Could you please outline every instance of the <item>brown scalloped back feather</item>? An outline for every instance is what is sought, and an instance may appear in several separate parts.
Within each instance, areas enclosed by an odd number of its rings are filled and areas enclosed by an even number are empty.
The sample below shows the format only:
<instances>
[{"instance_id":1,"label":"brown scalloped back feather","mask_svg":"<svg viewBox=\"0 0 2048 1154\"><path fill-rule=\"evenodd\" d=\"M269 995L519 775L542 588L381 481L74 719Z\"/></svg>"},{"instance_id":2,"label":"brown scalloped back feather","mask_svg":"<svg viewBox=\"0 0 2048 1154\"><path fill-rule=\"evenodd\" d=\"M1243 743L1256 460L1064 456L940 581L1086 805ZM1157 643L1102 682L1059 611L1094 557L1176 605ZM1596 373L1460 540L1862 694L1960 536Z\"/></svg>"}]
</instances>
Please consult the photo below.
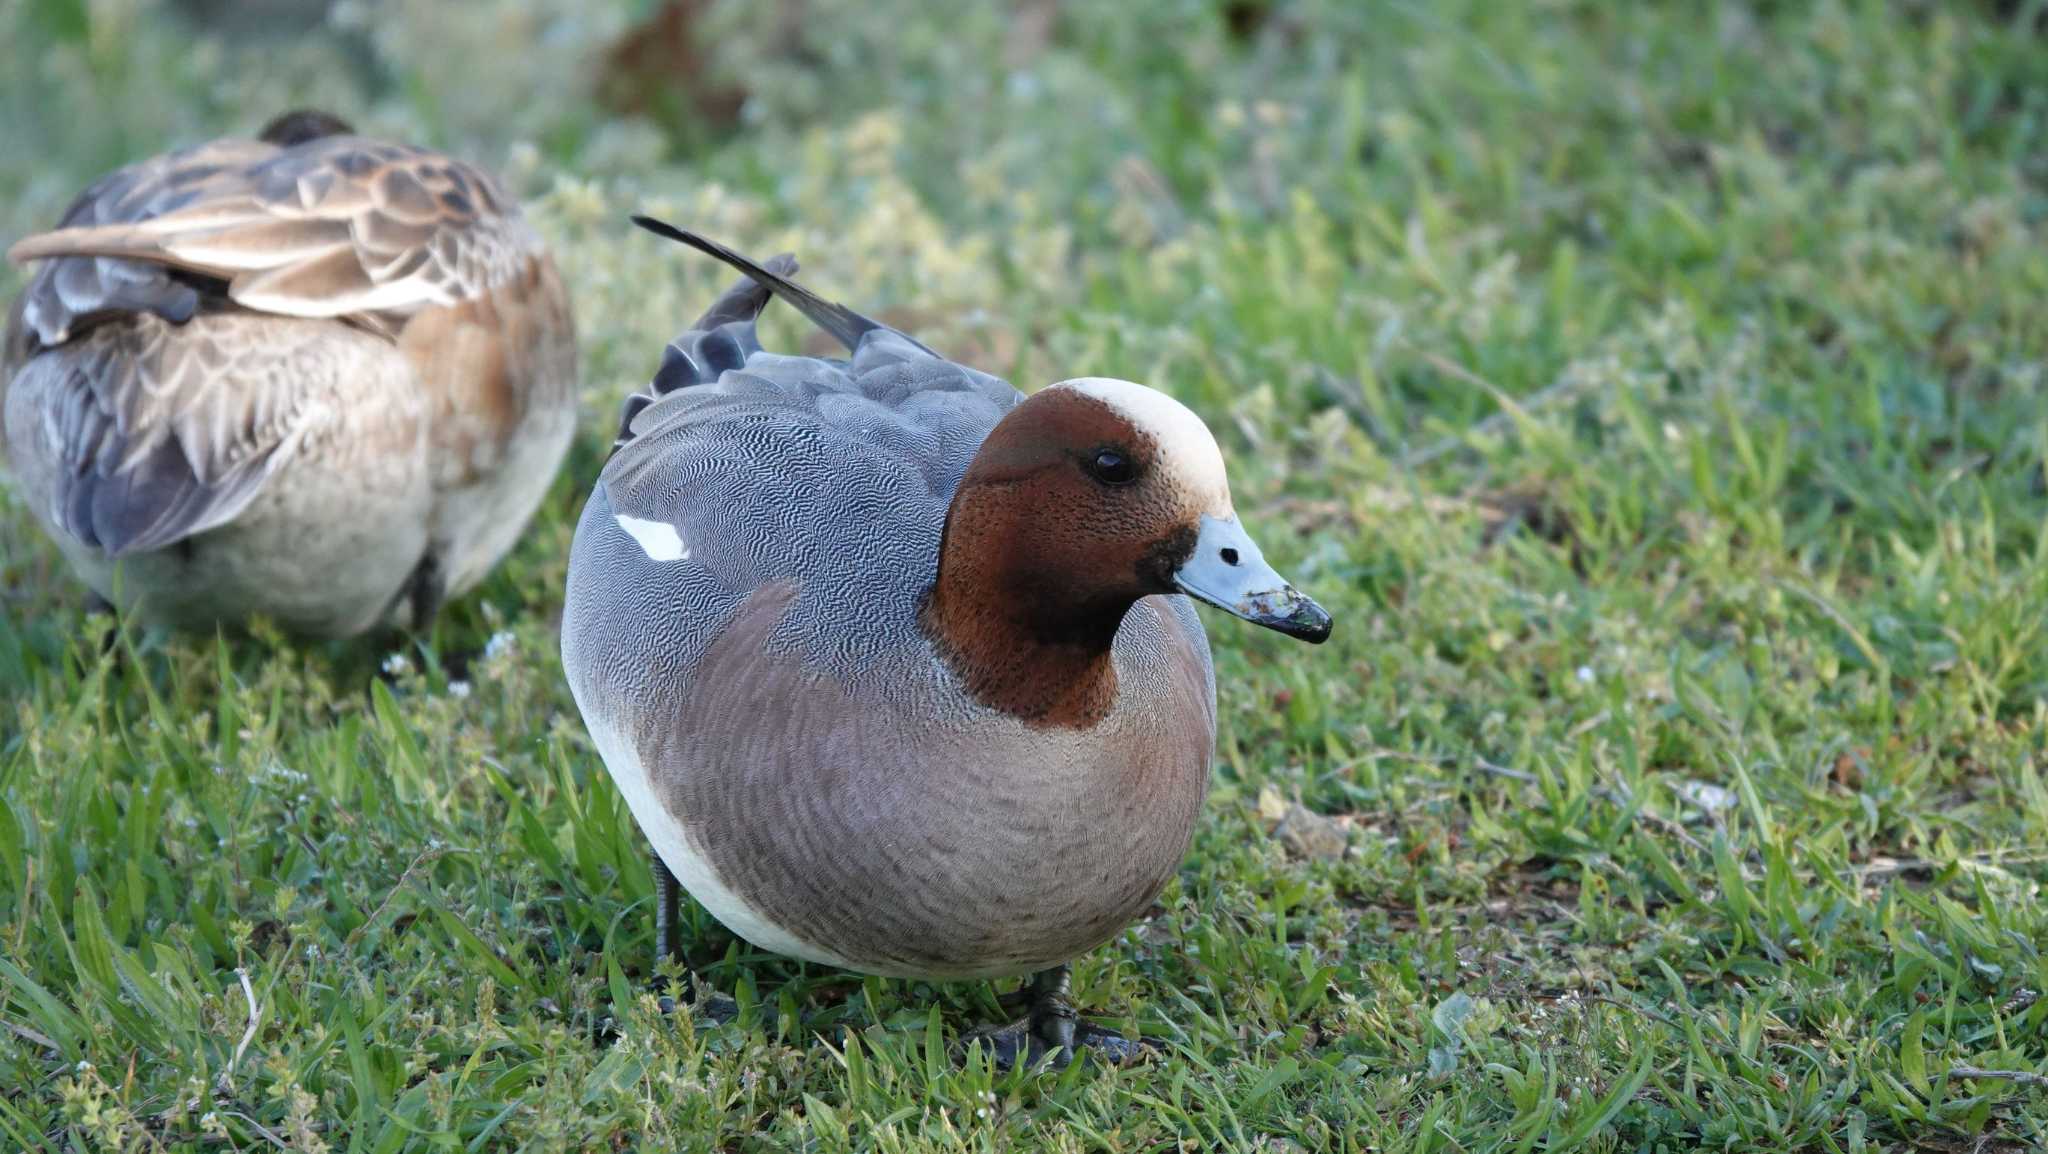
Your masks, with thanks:
<instances>
[{"instance_id":1,"label":"brown scalloped back feather","mask_svg":"<svg viewBox=\"0 0 2048 1154\"><path fill-rule=\"evenodd\" d=\"M440 499L430 532L437 546L466 555L448 564L479 576L531 513L525 490L545 487L567 443L576 392L574 326L565 289L540 239L490 175L440 153L348 134L346 123L322 113L293 112L272 121L263 140L222 139L138 162L100 179L74 202L56 229L17 241L9 259L41 262L14 308L0 359L0 386L17 388L34 372L39 406L75 416L53 442L48 421L9 405L5 440L18 470L39 468L45 518L55 529L110 556L160 547L230 520L341 405L367 403L319 364L388 356L394 365L368 372L383 380L412 378L435 418L426 448ZM275 319L275 325L232 330L295 349L293 361L221 352L219 326L193 326L193 318L221 313ZM103 326L134 332L111 341L88 340ZM369 347L343 336L349 331L379 338ZM511 519L511 526L464 524L479 518Z\"/></svg>"}]
</instances>

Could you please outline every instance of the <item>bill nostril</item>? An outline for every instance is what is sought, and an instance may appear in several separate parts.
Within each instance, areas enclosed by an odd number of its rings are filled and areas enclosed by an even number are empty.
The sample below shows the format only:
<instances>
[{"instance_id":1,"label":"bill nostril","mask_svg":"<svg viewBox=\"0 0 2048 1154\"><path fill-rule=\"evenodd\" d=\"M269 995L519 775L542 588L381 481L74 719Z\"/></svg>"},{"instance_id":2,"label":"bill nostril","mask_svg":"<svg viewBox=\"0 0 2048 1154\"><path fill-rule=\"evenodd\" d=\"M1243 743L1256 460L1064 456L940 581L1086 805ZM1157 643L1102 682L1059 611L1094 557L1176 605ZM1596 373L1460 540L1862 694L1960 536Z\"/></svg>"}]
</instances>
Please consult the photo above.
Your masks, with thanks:
<instances>
[{"instance_id":1,"label":"bill nostril","mask_svg":"<svg viewBox=\"0 0 2048 1154\"><path fill-rule=\"evenodd\" d=\"M1239 562L1239 556L1236 549L1225 547L1220 552L1221 558L1227 565L1236 566Z\"/></svg>"}]
</instances>

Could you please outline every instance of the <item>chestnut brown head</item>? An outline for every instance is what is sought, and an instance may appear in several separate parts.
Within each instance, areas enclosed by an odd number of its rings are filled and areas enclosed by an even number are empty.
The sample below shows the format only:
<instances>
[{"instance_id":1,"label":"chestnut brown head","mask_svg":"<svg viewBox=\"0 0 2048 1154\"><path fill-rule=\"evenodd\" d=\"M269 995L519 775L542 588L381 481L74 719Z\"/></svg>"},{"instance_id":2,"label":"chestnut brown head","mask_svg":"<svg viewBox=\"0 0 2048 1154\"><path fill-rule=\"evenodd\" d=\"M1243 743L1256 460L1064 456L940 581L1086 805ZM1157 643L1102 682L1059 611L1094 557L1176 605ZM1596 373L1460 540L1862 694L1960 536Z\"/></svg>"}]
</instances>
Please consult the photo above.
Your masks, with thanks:
<instances>
[{"instance_id":1,"label":"chestnut brown head","mask_svg":"<svg viewBox=\"0 0 2048 1154\"><path fill-rule=\"evenodd\" d=\"M1248 620L1317 643L1329 636L1327 613L1274 572L1236 518L1221 453L1203 421L1179 402L1142 384L1105 378L1080 378L1055 384L1022 402L999 423L979 449L953 501L942 559L942 577L971 579L995 596L1013 621L1047 643L1110 636L1134 600L1149 594L1186 593Z\"/></svg>"}]
</instances>

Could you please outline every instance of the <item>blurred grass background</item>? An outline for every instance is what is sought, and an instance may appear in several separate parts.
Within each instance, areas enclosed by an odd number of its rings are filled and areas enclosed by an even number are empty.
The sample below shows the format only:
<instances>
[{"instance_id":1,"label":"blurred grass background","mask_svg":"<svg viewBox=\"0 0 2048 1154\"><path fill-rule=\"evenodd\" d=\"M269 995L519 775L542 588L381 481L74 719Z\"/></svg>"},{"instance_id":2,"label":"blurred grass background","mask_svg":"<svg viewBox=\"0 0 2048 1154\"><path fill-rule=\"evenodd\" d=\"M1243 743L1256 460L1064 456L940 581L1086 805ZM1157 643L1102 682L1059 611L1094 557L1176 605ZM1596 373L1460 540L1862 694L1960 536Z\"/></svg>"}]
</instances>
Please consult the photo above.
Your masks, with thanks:
<instances>
[{"instance_id":1,"label":"blurred grass background","mask_svg":"<svg viewBox=\"0 0 2048 1154\"><path fill-rule=\"evenodd\" d=\"M45 227L106 168L308 104L487 163L523 193L572 281L584 340L585 433L526 543L438 632L440 651L484 651L465 679L376 647L138 636L105 658L77 587L19 506L0 506L0 1145L24 1149L1413 1150L2024 1150L2043 1142L2048 849L2048 404L2048 3L1899 0L1677 4L1152 0L1115 6L1024 0L945 13L903 0L492 0L486 3L0 0L0 240ZM623 396L725 277L624 222L650 211L758 251L796 250L809 283L1026 388L1082 372L1144 379L1194 405L1223 438L1240 507L1278 565L1338 614L1333 643L1314 651L1212 619L1221 701L1218 785L1189 862L1151 917L1077 967L1082 1003L1171 1044L1150 1066L1039 1078L955 1064L948 1047L998 1011L989 988L863 980L756 955L693 908L690 963L746 1011L720 1029L659 1017L646 993L652 893L636 833L574 716L553 649L567 541ZM769 341L818 346L780 309Z\"/></svg>"}]
</instances>

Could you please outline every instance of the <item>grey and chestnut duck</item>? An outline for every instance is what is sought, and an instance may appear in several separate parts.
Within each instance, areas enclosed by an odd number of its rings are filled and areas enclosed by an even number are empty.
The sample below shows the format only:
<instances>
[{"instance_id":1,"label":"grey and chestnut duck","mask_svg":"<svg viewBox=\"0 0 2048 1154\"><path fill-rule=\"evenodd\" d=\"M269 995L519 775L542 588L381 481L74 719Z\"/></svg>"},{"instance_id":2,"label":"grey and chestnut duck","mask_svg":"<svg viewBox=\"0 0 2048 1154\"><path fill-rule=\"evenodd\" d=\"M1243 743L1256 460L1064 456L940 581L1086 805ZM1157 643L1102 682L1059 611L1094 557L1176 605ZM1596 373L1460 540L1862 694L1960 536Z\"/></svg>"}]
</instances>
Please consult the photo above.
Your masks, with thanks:
<instances>
[{"instance_id":1,"label":"grey and chestnut duck","mask_svg":"<svg viewBox=\"0 0 2048 1154\"><path fill-rule=\"evenodd\" d=\"M150 623L203 629L259 613L300 634L345 637L388 622L426 628L441 600L475 585L512 546L546 492L575 432L576 346L569 300L549 254L512 199L484 172L435 152L363 137L327 114L299 112L279 117L256 139L222 139L139 162L101 179L76 200L56 230L20 240L8 255L38 267L11 314L0 361L6 453L20 494L90 587Z\"/></svg>"},{"instance_id":2,"label":"grey and chestnut duck","mask_svg":"<svg viewBox=\"0 0 2048 1154\"><path fill-rule=\"evenodd\" d=\"M1109 940L1148 907L1180 866L1209 785L1215 730L1214 679L1207 640L1189 597L1313 643L1327 638L1331 618L1267 565L1234 511L1220 449L1201 420L1171 397L1136 383L1094 377L1059 382L1030 396L797 285L787 256L762 265L694 234L641 218L642 225L714 256L746 276L668 349L651 389L628 400L616 447L588 501L574 539L562 633L563 665L593 742L655 851L660 949L676 954L676 883L736 934L764 950L868 974L959 980L1031 974L1029 1017L990 1036L1005 1062L1088 1045L1120 1058L1132 1048L1111 1032L1078 1024L1067 998L1067 962ZM759 346L754 321L772 295L782 298L847 347L846 360L778 355Z\"/></svg>"}]
</instances>

